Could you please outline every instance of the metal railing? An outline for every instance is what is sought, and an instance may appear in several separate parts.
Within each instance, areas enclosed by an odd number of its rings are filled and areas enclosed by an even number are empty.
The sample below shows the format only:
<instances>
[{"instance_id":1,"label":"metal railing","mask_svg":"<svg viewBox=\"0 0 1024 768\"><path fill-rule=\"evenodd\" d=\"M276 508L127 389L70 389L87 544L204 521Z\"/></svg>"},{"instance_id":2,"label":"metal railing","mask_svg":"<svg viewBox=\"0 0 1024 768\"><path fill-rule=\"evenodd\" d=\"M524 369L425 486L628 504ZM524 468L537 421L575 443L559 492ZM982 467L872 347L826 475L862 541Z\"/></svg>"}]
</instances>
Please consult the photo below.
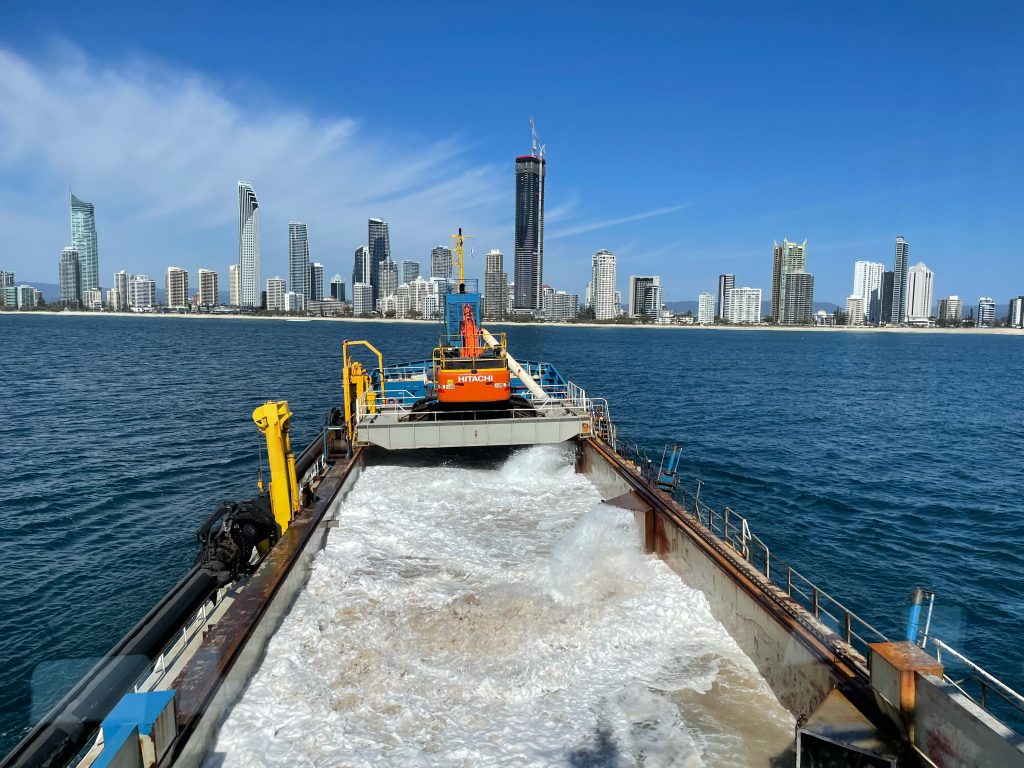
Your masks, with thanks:
<instances>
[{"instance_id":1,"label":"metal railing","mask_svg":"<svg viewBox=\"0 0 1024 768\"><path fill-rule=\"evenodd\" d=\"M747 519L726 506L721 513L701 500L700 495L703 483L698 481L695 493L689 495L683 488L676 488L671 495L682 506L684 513L716 539L727 545L752 568L806 610L820 623L866 659L870 652L869 643L890 641L886 635L771 551L767 544L751 531ZM948 667L950 656L965 674L956 679L945 669L944 681L986 711L1018 728L1024 725L1024 696L948 645L937 638L926 638L925 644L930 640L938 662ZM614 440L608 441L619 455L633 463L642 477L654 482L657 467L645 450L635 442Z\"/></svg>"},{"instance_id":2,"label":"metal railing","mask_svg":"<svg viewBox=\"0 0 1024 768\"><path fill-rule=\"evenodd\" d=\"M168 643L159 655L137 679L132 690L137 693L155 690L167 673L183 655L195 637L206 628L211 615L226 595L229 587L223 587L211 595L185 623L172 641Z\"/></svg>"},{"instance_id":3,"label":"metal railing","mask_svg":"<svg viewBox=\"0 0 1024 768\"><path fill-rule=\"evenodd\" d=\"M752 532L746 518L727 507L721 513L699 499L703 483L698 480L696 491L690 496L683 487L676 487L670 494L682 507L686 515L717 539L728 546L753 569L812 615L816 621L866 658L869 652L869 643L889 641L885 634L802 574L772 551L764 541ZM615 440L610 441L619 455L633 463L642 477L654 483L657 466L644 449L635 442Z\"/></svg>"},{"instance_id":4,"label":"metal railing","mask_svg":"<svg viewBox=\"0 0 1024 768\"><path fill-rule=\"evenodd\" d=\"M935 651L937 661L943 664L943 653L953 657L957 665L970 670L969 674L959 679L955 679L945 671L943 675L944 680L966 697L988 712L992 710L989 693L995 693L1001 701L1013 708L1017 719L1024 717L1024 696L1017 692L947 644L933 637L931 643ZM977 690L977 694L969 692L968 688Z\"/></svg>"},{"instance_id":5,"label":"metal railing","mask_svg":"<svg viewBox=\"0 0 1024 768\"><path fill-rule=\"evenodd\" d=\"M720 513L699 499L702 483L698 481L696 493L689 500L685 489L677 488L675 495L688 515L721 541L729 546L756 571L811 614L817 621L866 658L869 652L869 643L889 641L883 632L856 614L848 607L798 571L790 564L775 554L761 538L751 532L748 520L728 507Z\"/></svg>"}]
</instances>

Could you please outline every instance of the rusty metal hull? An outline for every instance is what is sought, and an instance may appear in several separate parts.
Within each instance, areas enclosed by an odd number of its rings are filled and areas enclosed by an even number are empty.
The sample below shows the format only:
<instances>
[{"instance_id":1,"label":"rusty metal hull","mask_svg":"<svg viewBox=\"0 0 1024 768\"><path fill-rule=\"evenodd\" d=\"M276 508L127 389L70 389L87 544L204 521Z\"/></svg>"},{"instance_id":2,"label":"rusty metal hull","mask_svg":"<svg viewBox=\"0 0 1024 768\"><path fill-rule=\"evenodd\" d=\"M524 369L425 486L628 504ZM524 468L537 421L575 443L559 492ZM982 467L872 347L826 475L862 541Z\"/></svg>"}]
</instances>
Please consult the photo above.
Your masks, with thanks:
<instances>
[{"instance_id":1,"label":"rusty metal hull","mask_svg":"<svg viewBox=\"0 0 1024 768\"><path fill-rule=\"evenodd\" d=\"M781 703L798 718L811 715L834 688L840 690L880 727L889 727L872 698L866 659L747 563L741 555L701 526L672 498L644 479L634 466L598 439L578 441L578 471L586 474L610 503L635 510L649 551L653 551L691 586L704 592L713 613L757 667Z\"/></svg>"}]
</instances>

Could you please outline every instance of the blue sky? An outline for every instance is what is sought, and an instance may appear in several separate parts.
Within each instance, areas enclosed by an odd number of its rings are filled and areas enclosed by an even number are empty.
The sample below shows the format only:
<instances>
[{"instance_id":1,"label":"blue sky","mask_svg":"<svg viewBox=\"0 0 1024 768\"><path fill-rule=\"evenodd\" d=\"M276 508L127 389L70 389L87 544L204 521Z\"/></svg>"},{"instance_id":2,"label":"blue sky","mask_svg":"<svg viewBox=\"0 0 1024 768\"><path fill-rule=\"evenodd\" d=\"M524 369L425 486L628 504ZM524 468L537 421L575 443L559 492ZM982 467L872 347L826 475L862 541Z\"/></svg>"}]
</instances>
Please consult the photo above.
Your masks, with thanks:
<instances>
[{"instance_id":1,"label":"blue sky","mask_svg":"<svg viewBox=\"0 0 1024 768\"><path fill-rule=\"evenodd\" d=\"M121 267L159 277L168 265L225 270L236 255L235 181L251 180L261 200L262 277L286 273L287 221L300 219L309 225L312 257L347 277L369 215L390 220L395 257L419 259L458 226L475 234L476 272L488 248L502 248L512 272L513 157L529 151L529 116L534 115L549 158L546 283L582 292L594 250L607 247L617 253L620 288L631 274L661 273L667 300L690 300L715 286L718 272L736 272L738 284L769 288L772 239L806 240L818 300L842 301L850 292L855 259L890 262L897 233L911 241L911 263L923 260L935 271L935 295L994 296L1000 302L1024 292L1024 4L957 3L657 4L298 3L285 5L192 3L119 5L99 1L67 8L44 2L8 5L0 30L0 269L13 269L20 279L55 283L59 251L68 242L67 186L97 206L102 283Z\"/></svg>"}]
</instances>

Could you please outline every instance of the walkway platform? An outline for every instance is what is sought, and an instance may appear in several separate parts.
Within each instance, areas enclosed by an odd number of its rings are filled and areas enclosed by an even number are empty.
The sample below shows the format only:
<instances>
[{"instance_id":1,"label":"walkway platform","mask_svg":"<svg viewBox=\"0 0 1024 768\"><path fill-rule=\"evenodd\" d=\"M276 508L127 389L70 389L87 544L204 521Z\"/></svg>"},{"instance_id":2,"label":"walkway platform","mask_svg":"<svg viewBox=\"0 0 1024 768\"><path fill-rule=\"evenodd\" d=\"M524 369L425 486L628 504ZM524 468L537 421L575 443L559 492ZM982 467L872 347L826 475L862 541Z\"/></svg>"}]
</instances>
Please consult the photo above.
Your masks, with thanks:
<instances>
[{"instance_id":1,"label":"walkway platform","mask_svg":"<svg viewBox=\"0 0 1024 768\"><path fill-rule=\"evenodd\" d=\"M355 445L374 445L387 450L407 450L431 448L457 448L475 446L510 446L560 443L580 436L589 437L592 433L592 417L589 411L568 401L548 401L532 409L512 410L508 418L483 418L479 413L468 411L463 414L466 418L458 418L459 414L412 413L403 407L385 407L377 413L363 415L355 425Z\"/></svg>"}]
</instances>

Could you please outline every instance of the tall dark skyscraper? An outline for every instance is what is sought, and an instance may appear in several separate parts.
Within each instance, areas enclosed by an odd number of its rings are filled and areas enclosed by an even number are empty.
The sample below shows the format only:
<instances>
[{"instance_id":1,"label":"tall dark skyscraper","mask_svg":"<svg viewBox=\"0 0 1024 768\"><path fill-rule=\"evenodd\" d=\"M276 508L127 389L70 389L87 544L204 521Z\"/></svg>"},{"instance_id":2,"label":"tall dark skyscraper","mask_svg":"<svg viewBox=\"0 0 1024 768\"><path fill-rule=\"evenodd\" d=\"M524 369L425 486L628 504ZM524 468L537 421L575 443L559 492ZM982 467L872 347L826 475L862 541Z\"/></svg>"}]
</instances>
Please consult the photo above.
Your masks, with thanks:
<instances>
[{"instance_id":1,"label":"tall dark skyscraper","mask_svg":"<svg viewBox=\"0 0 1024 768\"><path fill-rule=\"evenodd\" d=\"M541 309L542 301L543 268L544 191L546 180L546 167L545 150L534 133L532 155L517 157L515 167L516 188L514 274L515 289L514 298L514 310L522 312L536 312Z\"/></svg>"},{"instance_id":2,"label":"tall dark skyscraper","mask_svg":"<svg viewBox=\"0 0 1024 768\"><path fill-rule=\"evenodd\" d=\"M731 309L730 291L735 288L735 274L720 274L718 284L717 309L717 316L728 322L731 318L730 308Z\"/></svg>"},{"instance_id":3,"label":"tall dark skyscraper","mask_svg":"<svg viewBox=\"0 0 1024 768\"><path fill-rule=\"evenodd\" d=\"M379 289L379 266L382 262L391 261L391 254L388 222L378 219L370 218L368 222L369 274L369 281L372 288L374 304L376 307L376 301L381 297Z\"/></svg>"},{"instance_id":4,"label":"tall dark skyscraper","mask_svg":"<svg viewBox=\"0 0 1024 768\"><path fill-rule=\"evenodd\" d=\"M890 271L883 272L879 293L879 310L877 322L886 324L891 323L893 303L894 281L894 273Z\"/></svg>"},{"instance_id":5,"label":"tall dark skyscraper","mask_svg":"<svg viewBox=\"0 0 1024 768\"><path fill-rule=\"evenodd\" d=\"M909 243L901 236L896 237L893 276L892 307L890 318L892 324L904 324L907 319L907 293L908 271Z\"/></svg>"}]
</instances>

